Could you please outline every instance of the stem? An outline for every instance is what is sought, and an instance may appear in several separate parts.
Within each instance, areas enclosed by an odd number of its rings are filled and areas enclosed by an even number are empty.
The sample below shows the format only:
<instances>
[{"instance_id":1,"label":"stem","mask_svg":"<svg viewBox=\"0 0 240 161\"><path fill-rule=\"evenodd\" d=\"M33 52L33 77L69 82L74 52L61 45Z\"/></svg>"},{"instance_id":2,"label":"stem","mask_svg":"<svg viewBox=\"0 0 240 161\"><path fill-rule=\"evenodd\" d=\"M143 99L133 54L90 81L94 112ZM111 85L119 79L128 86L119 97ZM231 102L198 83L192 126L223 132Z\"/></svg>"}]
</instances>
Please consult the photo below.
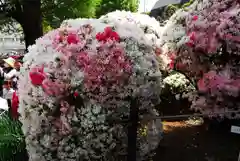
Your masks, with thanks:
<instances>
[{"instance_id":1,"label":"stem","mask_svg":"<svg viewBox=\"0 0 240 161\"><path fill-rule=\"evenodd\" d=\"M135 98L133 99L131 99L130 110L130 124L128 128L128 152L127 161L136 161L137 144L137 136L138 120L139 120L138 115L139 110L138 108L137 99Z\"/></svg>"}]
</instances>

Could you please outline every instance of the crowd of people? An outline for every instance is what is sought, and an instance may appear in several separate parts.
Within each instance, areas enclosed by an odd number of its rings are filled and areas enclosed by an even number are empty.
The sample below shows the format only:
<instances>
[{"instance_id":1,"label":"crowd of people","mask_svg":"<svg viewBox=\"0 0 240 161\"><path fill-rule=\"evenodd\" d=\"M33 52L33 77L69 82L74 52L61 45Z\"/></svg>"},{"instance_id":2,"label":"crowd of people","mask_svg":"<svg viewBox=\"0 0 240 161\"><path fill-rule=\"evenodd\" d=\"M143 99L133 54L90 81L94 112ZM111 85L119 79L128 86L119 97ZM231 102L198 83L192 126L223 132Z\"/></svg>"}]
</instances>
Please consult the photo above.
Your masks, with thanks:
<instances>
[{"instance_id":1,"label":"crowd of people","mask_svg":"<svg viewBox=\"0 0 240 161\"><path fill-rule=\"evenodd\" d=\"M18 115L17 111L18 107L17 84L20 72L20 68L22 64L22 57L20 56L11 56L5 59L1 59L0 66L0 93L1 109L5 110L9 110L13 117Z\"/></svg>"}]
</instances>

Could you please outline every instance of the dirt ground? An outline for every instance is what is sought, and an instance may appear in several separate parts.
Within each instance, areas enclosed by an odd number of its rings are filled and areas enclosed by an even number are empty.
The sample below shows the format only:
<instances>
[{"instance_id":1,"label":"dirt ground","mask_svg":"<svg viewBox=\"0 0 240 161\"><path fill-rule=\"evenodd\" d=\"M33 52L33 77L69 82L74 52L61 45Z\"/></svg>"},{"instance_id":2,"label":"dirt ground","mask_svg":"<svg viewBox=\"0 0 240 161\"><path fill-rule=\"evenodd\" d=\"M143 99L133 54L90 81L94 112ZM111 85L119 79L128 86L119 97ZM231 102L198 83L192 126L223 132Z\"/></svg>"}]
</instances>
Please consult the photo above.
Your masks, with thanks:
<instances>
[{"instance_id":1,"label":"dirt ground","mask_svg":"<svg viewBox=\"0 0 240 161\"><path fill-rule=\"evenodd\" d=\"M230 132L230 125L228 122L227 126L221 124L215 125L213 129L209 124L204 123L199 125L190 125L183 121L177 121L173 122L167 121L169 122L164 122L164 136L160 146L157 151L154 161L238 161L238 158L240 150L240 134L234 134Z\"/></svg>"}]
</instances>

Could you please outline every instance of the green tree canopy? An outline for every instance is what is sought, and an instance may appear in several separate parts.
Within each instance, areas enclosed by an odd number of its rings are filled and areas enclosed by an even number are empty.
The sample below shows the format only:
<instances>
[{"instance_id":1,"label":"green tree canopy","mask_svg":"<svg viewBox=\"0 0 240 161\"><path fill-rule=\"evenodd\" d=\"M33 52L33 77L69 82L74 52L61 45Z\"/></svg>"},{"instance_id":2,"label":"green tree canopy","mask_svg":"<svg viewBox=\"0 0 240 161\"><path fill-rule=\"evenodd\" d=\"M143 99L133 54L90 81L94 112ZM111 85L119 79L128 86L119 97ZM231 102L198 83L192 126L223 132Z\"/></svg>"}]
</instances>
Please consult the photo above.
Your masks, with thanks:
<instances>
[{"instance_id":1,"label":"green tree canopy","mask_svg":"<svg viewBox=\"0 0 240 161\"><path fill-rule=\"evenodd\" d=\"M139 4L139 0L102 0L99 6L97 7L96 16L99 17L102 15L104 15L110 12L117 10L122 10L136 12L138 8Z\"/></svg>"},{"instance_id":2,"label":"green tree canopy","mask_svg":"<svg viewBox=\"0 0 240 161\"><path fill-rule=\"evenodd\" d=\"M49 25L54 28L59 27L59 26L63 20L71 18L77 18L84 17L86 18L95 17L96 6L98 6L99 5L101 0L42 0L42 8L43 20Z\"/></svg>"}]
</instances>

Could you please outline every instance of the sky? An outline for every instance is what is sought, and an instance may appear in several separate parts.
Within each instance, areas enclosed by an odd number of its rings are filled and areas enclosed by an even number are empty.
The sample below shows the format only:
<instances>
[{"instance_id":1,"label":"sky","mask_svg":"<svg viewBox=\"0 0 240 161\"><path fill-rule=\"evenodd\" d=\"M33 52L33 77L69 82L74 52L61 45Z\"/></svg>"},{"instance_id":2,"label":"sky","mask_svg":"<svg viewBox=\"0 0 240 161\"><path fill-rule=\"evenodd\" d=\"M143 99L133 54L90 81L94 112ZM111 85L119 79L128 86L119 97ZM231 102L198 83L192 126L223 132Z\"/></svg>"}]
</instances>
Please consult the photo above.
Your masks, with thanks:
<instances>
[{"instance_id":1,"label":"sky","mask_svg":"<svg viewBox=\"0 0 240 161\"><path fill-rule=\"evenodd\" d=\"M157 0L145 0L140 0L140 3L138 12L144 12L144 1L145 1L145 8L146 10L145 11L147 12L151 11L152 7L153 7Z\"/></svg>"}]
</instances>

